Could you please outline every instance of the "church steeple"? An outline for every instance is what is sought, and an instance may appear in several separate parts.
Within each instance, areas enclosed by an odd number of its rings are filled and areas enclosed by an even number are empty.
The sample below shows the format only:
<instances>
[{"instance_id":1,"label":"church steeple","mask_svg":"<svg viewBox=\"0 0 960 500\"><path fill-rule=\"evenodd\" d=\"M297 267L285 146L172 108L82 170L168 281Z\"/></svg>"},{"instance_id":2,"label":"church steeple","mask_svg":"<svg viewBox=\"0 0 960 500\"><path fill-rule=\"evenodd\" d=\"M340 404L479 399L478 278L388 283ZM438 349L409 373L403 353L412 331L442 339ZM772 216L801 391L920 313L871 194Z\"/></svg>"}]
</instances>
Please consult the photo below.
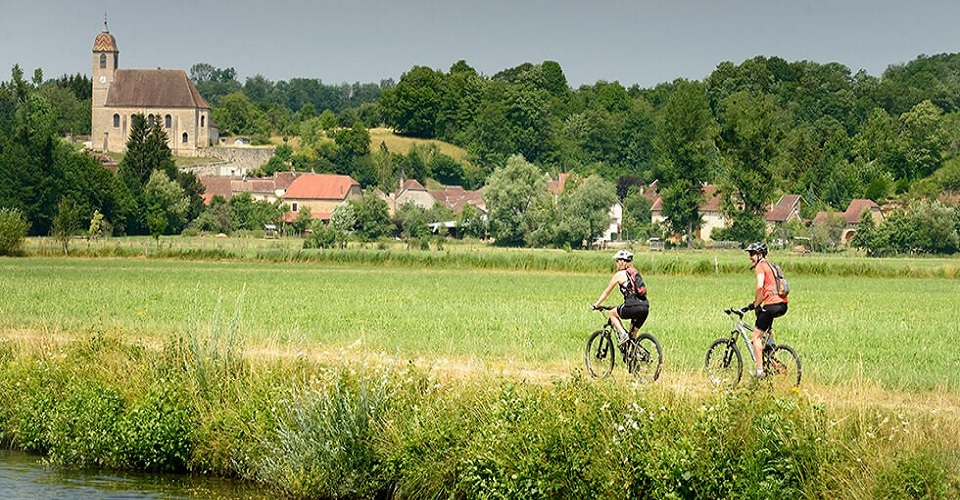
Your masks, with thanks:
<instances>
[{"instance_id":1,"label":"church steeple","mask_svg":"<svg viewBox=\"0 0 960 500\"><path fill-rule=\"evenodd\" d=\"M97 35L93 46L92 69L92 106L95 117L98 109L104 109L110 87L114 80L118 65L119 50L115 38L109 31L105 13L103 31Z\"/></svg>"}]
</instances>

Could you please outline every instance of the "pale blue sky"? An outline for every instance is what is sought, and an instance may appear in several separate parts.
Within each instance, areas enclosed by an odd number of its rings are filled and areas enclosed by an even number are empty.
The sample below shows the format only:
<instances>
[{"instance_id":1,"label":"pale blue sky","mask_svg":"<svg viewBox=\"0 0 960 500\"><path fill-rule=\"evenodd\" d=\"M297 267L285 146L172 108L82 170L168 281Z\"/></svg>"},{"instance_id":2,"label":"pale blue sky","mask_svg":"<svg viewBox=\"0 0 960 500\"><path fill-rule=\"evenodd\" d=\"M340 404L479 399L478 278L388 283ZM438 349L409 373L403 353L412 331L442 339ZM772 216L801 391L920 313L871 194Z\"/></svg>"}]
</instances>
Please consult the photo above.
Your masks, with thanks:
<instances>
[{"instance_id":1,"label":"pale blue sky","mask_svg":"<svg viewBox=\"0 0 960 500\"><path fill-rule=\"evenodd\" d=\"M907 62L921 55L960 52L960 0L665 0L659 1L575 0L366 0L229 0L23 0L6 2L0 11L0 81L9 80L10 68L18 62L29 76L39 66L47 78L76 73L90 74L92 42L103 27L104 10L119 46L122 69L166 68L187 70L198 61L236 69L239 81L259 73L273 81L302 77L320 79L327 84L396 80L416 64L446 71L461 58L485 76L527 62L558 61L572 87L604 80L648 87L678 78L703 79L722 61L738 63L758 55L781 57L789 61L837 62L878 77L889 65Z\"/></svg>"}]
</instances>

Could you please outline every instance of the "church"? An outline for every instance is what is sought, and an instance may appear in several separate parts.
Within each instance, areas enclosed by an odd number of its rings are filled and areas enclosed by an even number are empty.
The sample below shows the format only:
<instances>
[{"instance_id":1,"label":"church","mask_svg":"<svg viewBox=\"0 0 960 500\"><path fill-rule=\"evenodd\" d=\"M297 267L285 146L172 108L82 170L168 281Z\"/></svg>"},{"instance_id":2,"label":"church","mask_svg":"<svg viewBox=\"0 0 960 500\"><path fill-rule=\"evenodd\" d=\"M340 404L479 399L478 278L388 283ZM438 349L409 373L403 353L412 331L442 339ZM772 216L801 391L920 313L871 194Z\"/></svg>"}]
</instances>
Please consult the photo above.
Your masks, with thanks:
<instances>
[{"instance_id":1,"label":"church","mask_svg":"<svg viewBox=\"0 0 960 500\"><path fill-rule=\"evenodd\" d=\"M107 152L125 152L133 115L142 114L150 124L160 120L168 136L168 145L175 156L199 156L202 150L218 141L218 131L210 119L211 109L182 70L145 70L119 69L119 51L115 37L109 31L105 20L103 31L97 35L93 46L92 75L93 84L92 101L91 149Z\"/></svg>"}]
</instances>

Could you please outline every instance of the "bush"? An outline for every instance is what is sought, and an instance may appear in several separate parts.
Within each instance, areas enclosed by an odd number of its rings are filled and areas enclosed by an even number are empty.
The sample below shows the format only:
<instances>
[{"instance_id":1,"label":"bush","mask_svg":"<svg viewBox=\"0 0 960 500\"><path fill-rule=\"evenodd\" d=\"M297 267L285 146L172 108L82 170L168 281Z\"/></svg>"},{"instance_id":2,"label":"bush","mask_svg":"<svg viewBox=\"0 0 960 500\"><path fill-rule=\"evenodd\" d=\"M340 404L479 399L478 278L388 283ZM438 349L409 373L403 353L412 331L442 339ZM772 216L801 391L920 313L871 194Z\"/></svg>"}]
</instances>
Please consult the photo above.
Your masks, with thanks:
<instances>
[{"instance_id":1,"label":"bush","mask_svg":"<svg viewBox=\"0 0 960 500\"><path fill-rule=\"evenodd\" d=\"M0 255L20 255L22 251L22 246L29 228L29 223L18 209L4 208L0 208Z\"/></svg>"}]
</instances>

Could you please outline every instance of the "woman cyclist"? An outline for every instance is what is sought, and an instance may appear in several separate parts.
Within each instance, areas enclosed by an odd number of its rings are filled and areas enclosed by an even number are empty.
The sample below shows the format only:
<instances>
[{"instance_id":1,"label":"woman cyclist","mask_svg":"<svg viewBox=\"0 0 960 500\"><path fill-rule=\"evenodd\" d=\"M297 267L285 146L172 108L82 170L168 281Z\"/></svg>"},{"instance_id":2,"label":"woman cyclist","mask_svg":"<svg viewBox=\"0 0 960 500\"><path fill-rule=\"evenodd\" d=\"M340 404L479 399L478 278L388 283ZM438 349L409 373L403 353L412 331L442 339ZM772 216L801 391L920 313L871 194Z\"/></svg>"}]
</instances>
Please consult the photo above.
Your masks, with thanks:
<instances>
[{"instance_id":1,"label":"woman cyclist","mask_svg":"<svg viewBox=\"0 0 960 500\"><path fill-rule=\"evenodd\" d=\"M592 305L592 309L598 309L614 289L618 285L624 298L624 303L610 310L609 317L617 331L619 344L622 346L629 338L635 338L637 330L642 326L648 316L649 308L645 285L639 273L632 265L633 254L626 250L618 250L613 257L616 263L616 270L609 283L596 302ZM627 333L622 321L624 319L631 319L631 333Z\"/></svg>"}]
</instances>

